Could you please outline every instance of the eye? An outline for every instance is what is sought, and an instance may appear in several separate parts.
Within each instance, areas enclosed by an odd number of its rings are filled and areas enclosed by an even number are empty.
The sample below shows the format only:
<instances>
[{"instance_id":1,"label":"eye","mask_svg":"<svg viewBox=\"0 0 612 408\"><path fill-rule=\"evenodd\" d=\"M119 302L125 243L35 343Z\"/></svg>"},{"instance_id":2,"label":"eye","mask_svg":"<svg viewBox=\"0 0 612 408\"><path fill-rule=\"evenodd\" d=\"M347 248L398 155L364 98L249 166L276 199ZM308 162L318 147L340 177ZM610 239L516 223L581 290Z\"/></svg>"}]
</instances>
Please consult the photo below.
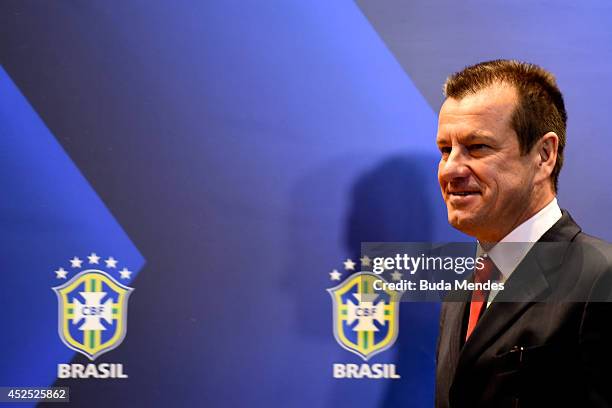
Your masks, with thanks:
<instances>
[{"instance_id":1,"label":"eye","mask_svg":"<svg viewBox=\"0 0 612 408\"><path fill-rule=\"evenodd\" d=\"M445 146L440 146L439 149L443 157L444 157L448 156L451 152L451 147Z\"/></svg>"},{"instance_id":2,"label":"eye","mask_svg":"<svg viewBox=\"0 0 612 408\"><path fill-rule=\"evenodd\" d=\"M471 151L481 151L485 149L489 148L489 146L485 144L473 144L468 147L468 149Z\"/></svg>"}]
</instances>

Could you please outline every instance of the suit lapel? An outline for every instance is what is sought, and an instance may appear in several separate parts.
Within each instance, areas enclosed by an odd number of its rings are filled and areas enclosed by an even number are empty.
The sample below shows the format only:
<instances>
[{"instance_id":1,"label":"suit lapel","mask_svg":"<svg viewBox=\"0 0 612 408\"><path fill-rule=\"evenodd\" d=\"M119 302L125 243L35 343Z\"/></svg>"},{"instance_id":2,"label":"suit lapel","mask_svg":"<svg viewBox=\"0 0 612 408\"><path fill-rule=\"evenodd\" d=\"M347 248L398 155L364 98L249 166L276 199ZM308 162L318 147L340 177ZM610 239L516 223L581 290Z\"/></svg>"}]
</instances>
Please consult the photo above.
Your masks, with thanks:
<instances>
[{"instance_id":1,"label":"suit lapel","mask_svg":"<svg viewBox=\"0 0 612 408\"><path fill-rule=\"evenodd\" d=\"M549 288L549 284L538 262L534 253L531 251L511 276L506 283L504 291L499 292L494 302L487 308L470 337L465 343L461 351L458 363L458 371L463 367L467 367L499 336L511 326L518 316ZM509 302L513 299L520 299L520 302Z\"/></svg>"},{"instance_id":2,"label":"suit lapel","mask_svg":"<svg viewBox=\"0 0 612 408\"><path fill-rule=\"evenodd\" d=\"M446 303L447 312L446 319L449 336L447 340L449 345L448 354L448 362L449 366L445 367L446 372L452 379L457 368L463 341L462 337L463 335L463 324L466 307L468 303L467 301L462 302L454 301Z\"/></svg>"},{"instance_id":3,"label":"suit lapel","mask_svg":"<svg viewBox=\"0 0 612 408\"><path fill-rule=\"evenodd\" d=\"M446 337L442 339L448 346L446 360L443 370L450 380L451 383L459 360L461 349L463 345L463 328L464 318L471 296L471 292L463 290L454 290L447 294L444 303L446 312L444 332ZM459 247L461 253L470 254L472 257L476 252L476 247L475 243L468 243L466 246L452 245L453 250ZM450 257L457 256L456 252L448 250L448 248L443 248L440 254L441 257L450 256Z\"/></svg>"},{"instance_id":4,"label":"suit lapel","mask_svg":"<svg viewBox=\"0 0 612 408\"><path fill-rule=\"evenodd\" d=\"M455 383L463 371L468 369L482 353L488 347L502 334L509 329L522 313L534 302L540 300L546 293L550 286L546 273L560 264L568 245L543 246L534 246L513 273L506 283L504 291L499 292L494 301L487 309L470 337L460 350L457 361L455 373ZM538 242L564 242L571 241L581 230L565 210L561 218ZM462 335L461 323L467 310L466 303L457 303L456 311L456 320L453 324L455 332ZM512 299L520 299L520 302L512 302Z\"/></svg>"}]
</instances>

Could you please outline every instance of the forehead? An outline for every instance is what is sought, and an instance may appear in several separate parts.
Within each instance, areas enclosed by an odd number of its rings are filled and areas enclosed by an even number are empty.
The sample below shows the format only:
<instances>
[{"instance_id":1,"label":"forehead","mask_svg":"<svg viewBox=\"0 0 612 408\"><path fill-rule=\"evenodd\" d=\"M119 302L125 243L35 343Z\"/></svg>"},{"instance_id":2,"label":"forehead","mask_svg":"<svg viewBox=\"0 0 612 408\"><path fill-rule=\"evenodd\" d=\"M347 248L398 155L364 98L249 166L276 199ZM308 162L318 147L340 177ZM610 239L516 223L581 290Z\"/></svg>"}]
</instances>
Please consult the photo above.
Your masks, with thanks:
<instances>
[{"instance_id":1,"label":"forehead","mask_svg":"<svg viewBox=\"0 0 612 408\"><path fill-rule=\"evenodd\" d=\"M510 131L510 120L518 101L518 96L514 87L504 84L494 84L475 93L467 95L459 99L447 98L441 107L438 124L438 137L453 135L460 136L475 133L487 133L493 136Z\"/></svg>"}]
</instances>

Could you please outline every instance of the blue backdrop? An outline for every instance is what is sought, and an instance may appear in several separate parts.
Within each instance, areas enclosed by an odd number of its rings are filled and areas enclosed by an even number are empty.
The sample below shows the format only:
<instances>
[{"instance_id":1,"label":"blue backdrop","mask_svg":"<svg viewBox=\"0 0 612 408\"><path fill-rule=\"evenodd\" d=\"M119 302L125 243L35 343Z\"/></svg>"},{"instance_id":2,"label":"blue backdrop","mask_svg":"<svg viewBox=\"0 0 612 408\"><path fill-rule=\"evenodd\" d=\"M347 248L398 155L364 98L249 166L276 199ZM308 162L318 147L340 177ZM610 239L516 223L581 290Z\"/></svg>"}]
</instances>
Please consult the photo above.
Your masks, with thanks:
<instances>
[{"instance_id":1,"label":"blue backdrop","mask_svg":"<svg viewBox=\"0 0 612 408\"><path fill-rule=\"evenodd\" d=\"M396 362L402 380L333 380L330 366L335 362L361 362L360 358L342 349L333 338L329 272L349 257L357 259L361 241L446 241L467 239L448 227L436 179L437 152L434 141L443 80L449 73L486 58L520 58L540 64L556 73L569 111L568 146L560 183L560 202L588 232L610 240L612 219L604 216L612 204L608 180L612 167L606 155L612 140L607 134L610 103L606 89L612 78L612 6L604 2L512 2L403 2L398 0L322 1L66 1L46 2L9 0L0 3L0 259L4 281L0 291L2 318L0 385L68 385L75 406L325 407L432 406L438 305L434 304L402 304L399 342L371 362ZM56 363L89 361L65 347L58 335L54 269L92 251L114 256L133 269L127 338L99 361L123 363L130 378L122 380L56 380Z\"/></svg>"}]
</instances>

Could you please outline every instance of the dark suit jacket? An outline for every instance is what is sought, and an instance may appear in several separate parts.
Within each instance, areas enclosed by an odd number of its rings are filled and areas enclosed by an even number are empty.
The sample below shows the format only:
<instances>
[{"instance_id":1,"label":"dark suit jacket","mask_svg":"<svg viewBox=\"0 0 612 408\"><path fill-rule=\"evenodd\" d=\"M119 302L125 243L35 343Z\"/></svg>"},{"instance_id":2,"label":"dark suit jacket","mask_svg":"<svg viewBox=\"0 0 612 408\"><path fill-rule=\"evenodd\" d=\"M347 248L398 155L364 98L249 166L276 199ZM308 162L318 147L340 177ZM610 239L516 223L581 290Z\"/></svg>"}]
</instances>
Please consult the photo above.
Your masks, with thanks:
<instances>
[{"instance_id":1,"label":"dark suit jacket","mask_svg":"<svg viewBox=\"0 0 612 408\"><path fill-rule=\"evenodd\" d=\"M562 217L539 241L553 243L534 246L507 281L504 289L484 313L470 338L464 345L465 326L469 309L469 292L458 302L446 302L442 305L436 362L437 366L436 408L511 407L612 407L612 270L612 245L585 234L564 210Z\"/></svg>"}]
</instances>

